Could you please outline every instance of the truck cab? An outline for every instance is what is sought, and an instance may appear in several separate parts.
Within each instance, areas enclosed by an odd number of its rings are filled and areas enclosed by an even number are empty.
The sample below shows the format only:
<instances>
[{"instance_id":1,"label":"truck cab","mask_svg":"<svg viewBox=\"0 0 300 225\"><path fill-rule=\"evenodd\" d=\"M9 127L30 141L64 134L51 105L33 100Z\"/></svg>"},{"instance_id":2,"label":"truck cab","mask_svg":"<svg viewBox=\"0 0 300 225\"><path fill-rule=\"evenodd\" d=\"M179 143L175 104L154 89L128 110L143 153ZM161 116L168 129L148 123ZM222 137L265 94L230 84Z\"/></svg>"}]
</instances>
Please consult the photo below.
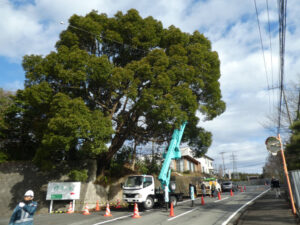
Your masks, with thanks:
<instances>
[{"instance_id":1,"label":"truck cab","mask_svg":"<svg viewBox=\"0 0 300 225\"><path fill-rule=\"evenodd\" d=\"M135 175L133 176L129 176L123 186L123 200L129 204L133 204L135 203L143 205L144 209L149 209L153 207L155 199L155 184L153 176L147 175Z\"/></svg>"}]
</instances>

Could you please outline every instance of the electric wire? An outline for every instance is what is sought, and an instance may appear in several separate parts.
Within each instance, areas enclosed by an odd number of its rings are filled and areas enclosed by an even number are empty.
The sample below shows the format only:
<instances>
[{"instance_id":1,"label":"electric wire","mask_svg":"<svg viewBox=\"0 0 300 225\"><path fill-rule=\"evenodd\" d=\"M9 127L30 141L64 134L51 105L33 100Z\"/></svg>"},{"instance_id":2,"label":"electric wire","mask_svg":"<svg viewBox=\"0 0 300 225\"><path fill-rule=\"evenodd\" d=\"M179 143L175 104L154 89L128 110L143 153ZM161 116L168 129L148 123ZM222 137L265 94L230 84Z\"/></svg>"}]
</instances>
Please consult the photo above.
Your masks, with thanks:
<instances>
[{"instance_id":1,"label":"electric wire","mask_svg":"<svg viewBox=\"0 0 300 225\"><path fill-rule=\"evenodd\" d=\"M258 13L257 7L256 0L253 0L254 2L256 14L258 27L259 31L260 40L262 52L264 64L266 79L267 83L267 87L268 91L270 89L268 76L266 62L265 58L264 49L262 38L260 25ZM271 108L271 104L270 95L268 92L269 102L269 111L271 111L270 106Z\"/></svg>"},{"instance_id":2,"label":"electric wire","mask_svg":"<svg viewBox=\"0 0 300 225\"><path fill-rule=\"evenodd\" d=\"M283 99L284 81L284 65L285 47L285 43L286 23L286 10L287 0L278 0L279 28L279 37L280 57L280 64L279 79L279 83L280 91L279 96L278 123L277 134L281 133L280 132L281 124L282 104Z\"/></svg>"},{"instance_id":3,"label":"electric wire","mask_svg":"<svg viewBox=\"0 0 300 225\"><path fill-rule=\"evenodd\" d=\"M274 85L273 65L272 48L271 30L270 21L269 11L269 7L268 0L266 0L267 9L268 23L269 40L270 50L271 69L271 80L272 96L273 104L273 108L275 108L275 98Z\"/></svg>"}]
</instances>

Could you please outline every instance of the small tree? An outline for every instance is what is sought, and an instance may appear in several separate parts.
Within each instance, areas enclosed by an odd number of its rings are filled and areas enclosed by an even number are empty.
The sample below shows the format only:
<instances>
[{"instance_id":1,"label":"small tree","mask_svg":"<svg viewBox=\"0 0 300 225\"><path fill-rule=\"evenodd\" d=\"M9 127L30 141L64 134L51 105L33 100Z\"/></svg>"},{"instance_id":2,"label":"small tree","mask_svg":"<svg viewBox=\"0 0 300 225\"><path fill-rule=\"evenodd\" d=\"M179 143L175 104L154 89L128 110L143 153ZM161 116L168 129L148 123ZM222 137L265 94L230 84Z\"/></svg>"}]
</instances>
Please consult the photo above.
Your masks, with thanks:
<instances>
[{"instance_id":1,"label":"small tree","mask_svg":"<svg viewBox=\"0 0 300 225\"><path fill-rule=\"evenodd\" d=\"M292 134L290 138L289 142L286 146L286 153L287 165L289 170L296 170L300 169L300 119L296 119L298 120L294 121L293 125L291 126Z\"/></svg>"}]
</instances>

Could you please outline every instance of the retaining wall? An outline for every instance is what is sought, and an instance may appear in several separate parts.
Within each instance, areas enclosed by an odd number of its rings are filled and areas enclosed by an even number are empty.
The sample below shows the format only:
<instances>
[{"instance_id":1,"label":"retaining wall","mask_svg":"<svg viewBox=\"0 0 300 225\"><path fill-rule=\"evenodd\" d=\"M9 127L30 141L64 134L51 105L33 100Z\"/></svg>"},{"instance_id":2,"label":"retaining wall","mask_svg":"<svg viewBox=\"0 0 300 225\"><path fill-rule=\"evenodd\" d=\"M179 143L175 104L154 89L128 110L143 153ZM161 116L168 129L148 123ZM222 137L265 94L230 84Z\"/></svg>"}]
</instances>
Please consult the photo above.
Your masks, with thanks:
<instances>
[{"instance_id":1,"label":"retaining wall","mask_svg":"<svg viewBox=\"0 0 300 225\"><path fill-rule=\"evenodd\" d=\"M34 200L38 202L38 208L37 213L48 213L50 204L50 201L46 201L47 186L49 182L61 182L68 181L68 177L60 174L49 174L39 171L39 169L30 162L8 162L0 164L0 182L1 186L0 191L0 216L9 216L15 207L23 198L25 192L31 188L35 194ZM122 199L122 191L119 183L124 182L124 178L109 186L105 187L92 183L95 177L94 175L89 177L89 182L81 184L81 188L80 199L75 201L75 211L83 211L85 204L87 203L90 209L95 208L97 200L98 200L100 204L104 206L108 200L110 202L115 202ZM54 201L53 210L67 210L70 201Z\"/></svg>"}]
</instances>

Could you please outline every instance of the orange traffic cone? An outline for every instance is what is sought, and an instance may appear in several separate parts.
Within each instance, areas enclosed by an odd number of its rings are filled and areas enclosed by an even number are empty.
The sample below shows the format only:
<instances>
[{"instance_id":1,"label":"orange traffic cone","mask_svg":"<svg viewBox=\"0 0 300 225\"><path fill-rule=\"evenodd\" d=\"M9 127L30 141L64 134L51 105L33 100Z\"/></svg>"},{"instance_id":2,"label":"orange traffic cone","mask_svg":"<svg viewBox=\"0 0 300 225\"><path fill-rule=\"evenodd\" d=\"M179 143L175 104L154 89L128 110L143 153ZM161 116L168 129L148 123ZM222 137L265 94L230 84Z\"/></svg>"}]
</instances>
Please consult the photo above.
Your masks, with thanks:
<instances>
[{"instance_id":1,"label":"orange traffic cone","mask_svg":"<svg viewBox=\"0 0 300 225\"><path fill-rule=\"evenodd\" d=\"M170 215L168 216L173 217L174 217L174 213L173 204L171 201L170 211Z\"/></svg>"},{"instance_id":2,"label":"orange traffic cone","mask_svg":"<svg viewBox=\"0 0 300 225\"><path fill-rule=\"evenodd\" d=\"M120 202L118 198L117 200L117 203L116 208L121 208Z\"/></svg>"},{"instance_id":3,"label":"orange traffic cone","mask_svg":"<svg viewBox=\"0 0 300 225\"><path fill-rule=\"evenodd\" d=\"M137 203L135 203L134 208L134 214L132 218L140 218L141 216L139 214Z\"/></svg>"},{"instance_id":4,"label":"orange traffic cone","mask_svg":"<svg viewBox=\"0 0 300 225\"><path fill-rule=\"evenodd\" d=\"M88 207L88 204L86 204L85 209L83 213L83 215L90 215Z\"/></svg>"},{"instance_id":5,"label":"orange traffic cone","mask_svg":"<svg viewBox=\"0 0 300 225\"><path fill-rule=\"evenodd\" d=\"M109 203L107 203L106 210L106 212L104 216L108 217L113 215L111 213L110 210Z\"/></svg>"},{"instance_id":6,"label":"orange traffic cone","mask_svg":"<svg viewBox=\"0 0 300 225\"><path fill-rule=\"evenodd\" d=\"M100 211L99 202L99 200L97 200L95 211Z\"/></svg>"},{"instance_id":7,"label":"orange traffic cone","mask_svg":"<svg viewBox=\"0 0 300 225\"><path fill-rule=\"evenodd\" d=\"M218 199L221 200L221 196L219 191L218 194Z\"/></svg>"},{"instance_id":8,"label":"orange traffic cone","mask_svg":"<svg viewBox=\"0 0 300 225\"><path fill-rule=\"evenodd\" d=\"M203 195L202 194L201 200L201 204L204 205L205 204Z\"/></svg>"},{"instance_id":9,"label":"orange traffic cone","mask_svg":"<svg viewBox=\"0 0 300 225\"><path fill-rule=\"evenodd\" d=\"M230 196L234 196L234 195L231 189L230 191Z\"/></svg>"},{"instance_id":10,"label":"orange traffic cone","mask_svg":"<svg viewBox=\"0 0 300 225\"><path fill-rule=\"evenodd\" d=\"M69 214L74 213L72 205L72 202L70 202L69 207L67 213Z\"/></svg>"},{"instance_id":11,"label":"orange traffic cone","mask_svg":"<svg viewBox=\"0 0 300 225\"><path fill-rule=\"evenodd\" d=\"M246 191L246 186L244 186L244 191Z\"/></svg>"},{"instance_id":12,"label":"orange traffic cone","mask_svg":"<svg viewBox=\"0 0 300 225\"><path fill-rule=\"evenodd\" d=\"M241 186L240 191L243 192L243 188Z\"/></svg>"}]
</instances>

